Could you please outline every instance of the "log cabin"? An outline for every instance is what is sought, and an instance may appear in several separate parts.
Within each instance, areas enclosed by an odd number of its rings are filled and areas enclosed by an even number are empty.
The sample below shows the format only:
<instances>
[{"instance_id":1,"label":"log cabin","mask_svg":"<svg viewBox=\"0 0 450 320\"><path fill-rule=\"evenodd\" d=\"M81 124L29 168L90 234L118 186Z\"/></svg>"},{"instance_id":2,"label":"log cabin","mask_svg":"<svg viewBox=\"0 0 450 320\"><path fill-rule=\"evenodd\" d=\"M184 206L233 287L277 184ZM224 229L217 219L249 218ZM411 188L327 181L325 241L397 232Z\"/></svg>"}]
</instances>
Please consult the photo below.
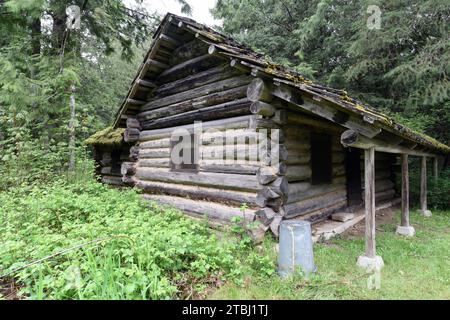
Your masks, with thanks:
<instances>
[{"instance_id":1,"label":"log cabin","mask_svg":"<svg viewBox=\"0 0 450 320\"><path fill-rule=\"evenodd\" d=\"M270 230L277 236L279 223L284 219L302 219L317 223L338 212L350 212L363 208L366 220L366 257L375 258L375 207L385 203L393 203L401 194L402 204L401 232L409 231L408 182L408 156L420 157L422 169L422 185L421 208L424 214L429 214L426 203L426 168L428 159L432 160L435 175L442 157L450 152L450 148L428 136L416 132L348 95L346 91L329 88L312 82L293 71L273 63L241 44L193 20L168 13L154 35L152 45L137 73L111 127L97 133L86 141L93 147L99 175L104 183L121 186L133 186L142 190L144 198L175 206L190 215L228 224L235 216L250 221L259 220L263 232ZM181 130L189 135L190 150L182 149L192 161L173 161L172 157L179 135L174 139L173 132ZM395 183L400 176L401 187ZM195 125L201 121L200 131ZM240 210L244 202L247 209Z\"/></svg>"}]
</instances>

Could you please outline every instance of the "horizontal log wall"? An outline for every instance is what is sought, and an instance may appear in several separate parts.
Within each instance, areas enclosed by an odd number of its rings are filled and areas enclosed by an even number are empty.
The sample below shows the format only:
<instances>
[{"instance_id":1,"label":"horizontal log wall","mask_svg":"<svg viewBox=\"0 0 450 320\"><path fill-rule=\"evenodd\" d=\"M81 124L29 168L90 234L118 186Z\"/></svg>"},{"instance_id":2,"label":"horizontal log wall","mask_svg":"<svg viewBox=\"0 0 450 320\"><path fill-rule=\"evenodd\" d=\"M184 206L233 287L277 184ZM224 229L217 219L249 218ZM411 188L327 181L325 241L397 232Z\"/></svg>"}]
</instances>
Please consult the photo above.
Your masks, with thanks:
<instances>
[{"instance_id":1,"label":"horizontal log wall","mask_svg":"<svg viewBox=\"0 0 450 320\"><path fill-rule=\"evenodd\" d=\"M375 152L375 200L377 205L386 201L392 200L396 196L397 192L395 188L395 176L393 168L395 164L396 160L396 156L392 154L385 153L379 152ZM364 188L364 174L362 174L362 185ZM361 159L362 169L363 173L363 165L364 159Z\"/></svg>"},{"instance_id":2,"label":"horizontal log wall","mask_svg":"<svg viewBox=\"0 0 450 320\"><path fill-rule=\"evenodd\" d=\"M285 218L290 218L301 216L306 218L311 221L317 221L325 218L334 211L341 209L347 206L347 197L345 163L345 151L343 147L340 143L340 133L342 129L327 121L315 118L307 115L289 111L287 116L288 121L284 131L285 133L285 144L288 152L286 177L289 181L286 203L282 208L282 212ZM332 141L332 180L331 184L311 185L311 144L310 140L312 131L313 132L331 135Z\"/></svg>"},{"instance_id":3,"label":"horizontal log wall","mask_svg":"<svg viewBox=\"0 0 450 320\"><path fill-rule=\"evenodd\" d=\"M256 143L257 139L255 131L249 129L250 119L250 102L246 96L247 87L251 80L250 76L232 68L225 61L210 55L205 55L206 48L194 40L174 50L170 62L170 67L154 80L160 85L153 92L152 97L141 108L137 118L142 128L138 144L139 152L134 179L137 187L143 189L145 193L158 194L163 196L181 197L219 202L237 206L245 202L250 206L256 206L256 196L260 188L256 175L260 162ZM171 169L170 155L171 151L171 135L175 129L184 129L194 132L193 122L202 120L203 132L199 147L199 160L197 170L193 172L182 170L175 171ZM189 212L191 204L180 200L175 205L183 203ZM214 214L215 219L221 215L209 210L208 215Z\"/></svg>"}]
</instances>

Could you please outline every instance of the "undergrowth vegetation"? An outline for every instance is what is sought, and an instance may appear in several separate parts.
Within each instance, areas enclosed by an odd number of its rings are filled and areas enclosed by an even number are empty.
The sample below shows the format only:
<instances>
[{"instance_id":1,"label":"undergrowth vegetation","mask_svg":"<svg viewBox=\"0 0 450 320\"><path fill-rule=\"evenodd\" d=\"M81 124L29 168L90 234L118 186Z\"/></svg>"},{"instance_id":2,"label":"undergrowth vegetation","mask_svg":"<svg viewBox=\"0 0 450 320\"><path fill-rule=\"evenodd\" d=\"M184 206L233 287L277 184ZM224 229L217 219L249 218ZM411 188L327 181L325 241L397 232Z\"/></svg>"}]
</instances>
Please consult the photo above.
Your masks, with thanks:
<instances>
[{"instance_id":1,"label":"undergrowth vegetation","mask_svg":"<svg viewBox=\"0 0 450 320\"><path fill-rule=\"evenodd\" d=\"M220 241L215 233L204 224L192 221L174 209L144 202L136 191L111 189L93 180L68 183L63 179L44 186L14 188L0 194L0 237L2 241L0 248L0 279L15 279L22 287L20 294L24 297L35 299L160 299L201 297L208 287L220 286L224 281L241 282L244 269L250 267L254 270L271 273L274 268L272 260L249 249L251 245L246 239L231 237L226 241Z\"/></svg>"}]
</instances>

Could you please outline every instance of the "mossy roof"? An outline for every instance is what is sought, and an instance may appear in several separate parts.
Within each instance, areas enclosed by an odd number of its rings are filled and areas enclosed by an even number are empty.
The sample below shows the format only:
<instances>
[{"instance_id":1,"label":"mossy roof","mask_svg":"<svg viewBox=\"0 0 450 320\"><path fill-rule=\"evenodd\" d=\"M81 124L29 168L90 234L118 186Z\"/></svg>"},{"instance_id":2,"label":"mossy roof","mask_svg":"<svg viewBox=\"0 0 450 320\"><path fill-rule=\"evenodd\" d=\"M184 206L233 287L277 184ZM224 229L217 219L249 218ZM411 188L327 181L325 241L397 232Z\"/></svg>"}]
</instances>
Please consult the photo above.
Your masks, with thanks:
<instances>
[{"instance_id":1,"label":"mossy roof","mask_svg":"<svg viewBox=\"0 0 450 320\"><path fill-rule=\"evenodd\" d=\"M84 141L88 145L95 145L112 146L116 146L120 145L123 141L123 135L126 128L118 128L114 129L113 127L109 127L97 132Z\"/></svg>"},{"instance_id":2,"label":"mossy roof","mask_svg":"<svg viewBox=\"0 0 450 320\"><path fill-rule=\"evenodd\" d=\"M159 41L159 36L174 24L195 35L195 37L215 47L216 53L231 60L233 59L243 67L252 70L256 70L262 74L268 75L275 80L296 88L302 91L319 97L339 108L351 113L361 116L368 120L370 124L392 132L404 138L419 144L436 152L450 153L450 147L425 134L417 132L398 122L374 108L370 107L366 104L349 96L345 90L339 90L314 83L295 71L270 61L263 55L255 52L248 47L210 28L191 19L168 13L165 17L154 35L154 41L150 49L145 58L145 60L159 47L155 44ZM118 127L123 113L127 110L127 99L125 99L117 114L117 116L114 126ZM145 62L144 61L128 93L126 98L133 98L133 88L136 82L143 74Z\"/></svg>"}]
</instances>

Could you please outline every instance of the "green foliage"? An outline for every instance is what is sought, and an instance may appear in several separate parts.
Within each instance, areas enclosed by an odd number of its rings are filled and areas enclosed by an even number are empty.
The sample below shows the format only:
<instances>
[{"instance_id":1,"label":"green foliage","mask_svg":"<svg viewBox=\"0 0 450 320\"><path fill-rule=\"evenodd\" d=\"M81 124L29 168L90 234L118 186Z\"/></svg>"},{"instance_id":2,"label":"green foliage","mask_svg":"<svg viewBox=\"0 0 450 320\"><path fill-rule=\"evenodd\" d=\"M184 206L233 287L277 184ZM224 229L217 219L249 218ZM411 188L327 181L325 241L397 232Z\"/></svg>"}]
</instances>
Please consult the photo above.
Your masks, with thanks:
<instances>
[{"instance_id":1,"label":"green foliage","mask_svg":"<svg viewBox=\"0 0 450 320\"><path fill-rule=\"evenodd\" d=\"M264 52L274 61L291 67L313 80L335 87L347 90L358 99L375 107L397 113L409 124L419 124L413 127L446 142L450 141L450 91L449 78L450 44L448 40L450 35L450 6L446 0L382 0L378 1L318 0L288 0L284 1L266 0L219 0L213 12L216 18L223 19L223 31L260 52ZM371 14L367 12L368 5L377 5L381 11L381 29L369 29L366 24Z\"/></svg>"},{"instance_id":2,"label":"green foliage","mask_svg":"<svg viewBox=\"0 0 450 320\"><path fill-rule=\"evenodd\" d=\"M435 181L432 173L430 168L429 168L427 186L428 184L427 200L427 204L429 209L434 210L436 209L441 210L448 210L450 207L450 169L448 168L440 172L437 181ZM420 194L420 170L417 166L413 166L410 171L410 202L415 206L419 206ZM430 167L430 165L426 166Z\"/></svg>"},{"instance_id":3,"label":"green foliage","mask_svg":"<svg viewBox=\"0 0 450 320\"><path fill-rule=\"evenodd\" d=\"M17 278L24 286L22 293L31 298L60 299L163 299L180 297L191 288L195 291L217 281L239 279L243 270L235 258L236 248L231 242L219 242L209 229L183 216L179 211L169 208L162 208L153 203L148 207L133 190L115 190L95 182L71 183L57 181L49 185L31 188L15 188L0 194L0 236L3 240L0 249L0 274L12 273L8 276ZM51 256L64 250L68 251L24 268L24 266L36 260ZM21 267L25 269L13 271Z\"/></svg>"}]
</instances>

